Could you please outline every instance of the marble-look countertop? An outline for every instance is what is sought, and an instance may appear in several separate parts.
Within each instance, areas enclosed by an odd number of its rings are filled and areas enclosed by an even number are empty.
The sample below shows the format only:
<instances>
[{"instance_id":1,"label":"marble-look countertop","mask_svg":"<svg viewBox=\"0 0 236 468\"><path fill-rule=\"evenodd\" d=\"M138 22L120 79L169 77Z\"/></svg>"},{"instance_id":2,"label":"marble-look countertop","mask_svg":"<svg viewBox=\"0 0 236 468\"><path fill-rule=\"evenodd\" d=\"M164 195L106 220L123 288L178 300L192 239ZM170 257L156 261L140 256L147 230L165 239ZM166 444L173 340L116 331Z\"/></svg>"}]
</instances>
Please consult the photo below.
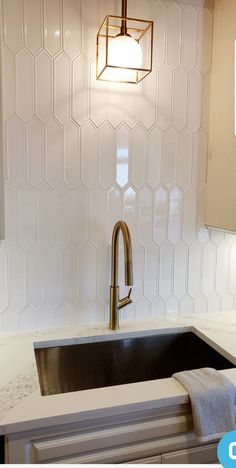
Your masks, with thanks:
<instances>
[{"instance_id":1,"label":"marble-look countertop","mask_svg":"<svg viewBox=\"0 0 236 468\"><path fill-rule=\"evenodd\" d=\"M0 333L0 434L7 434L65 423L69 423L133 411L185 403L189 402L188 394L180 384L173 378L163 379L104 388L81 391L49 396L41 396L35 359L34 348L44 346L48 344L74 344L84 341L86 337L94 337L104 335L104 339L130 333L135 336L157 333L177 332L183 329L193 331L227 358L236 366L236 311L164 319L142 322L123 322L118 332L110 332L106 324L98 325L66 327L58 329L9 333ZM236 384L236 369L221 370L227 376Z\"/></svg>"}]
</instances>

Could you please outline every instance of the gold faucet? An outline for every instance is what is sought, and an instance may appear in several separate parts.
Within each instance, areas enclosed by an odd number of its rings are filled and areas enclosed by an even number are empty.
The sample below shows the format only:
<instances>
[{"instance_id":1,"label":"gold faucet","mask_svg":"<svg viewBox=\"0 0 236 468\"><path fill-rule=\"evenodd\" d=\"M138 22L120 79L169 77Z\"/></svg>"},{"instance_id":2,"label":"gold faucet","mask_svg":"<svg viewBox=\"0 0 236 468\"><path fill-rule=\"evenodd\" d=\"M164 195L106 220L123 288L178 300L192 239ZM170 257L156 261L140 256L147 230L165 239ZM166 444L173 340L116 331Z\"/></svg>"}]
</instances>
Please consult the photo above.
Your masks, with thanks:
<instances>
[{"instance_id":1,"label":"gold faucet","mask_svg":"<svg viewBox=\"0 0 236 468\"><path fill-rule=\"evenodd\" d=\"M133 286L133 275L132 252L132 247L130 234L128 226L125 222L120 220L115 225L113 230L112 239L112 250L111 273L110 302L110 313L109 330L115 330L119 329L119 310L132 302L131 295L132 288L131 287L128 294L125 298L119 299L118 272L118 256L119 234L121 230L123 237L124 248L125 272L125 285L129 286Z\"/></svg>"}]
</instances>

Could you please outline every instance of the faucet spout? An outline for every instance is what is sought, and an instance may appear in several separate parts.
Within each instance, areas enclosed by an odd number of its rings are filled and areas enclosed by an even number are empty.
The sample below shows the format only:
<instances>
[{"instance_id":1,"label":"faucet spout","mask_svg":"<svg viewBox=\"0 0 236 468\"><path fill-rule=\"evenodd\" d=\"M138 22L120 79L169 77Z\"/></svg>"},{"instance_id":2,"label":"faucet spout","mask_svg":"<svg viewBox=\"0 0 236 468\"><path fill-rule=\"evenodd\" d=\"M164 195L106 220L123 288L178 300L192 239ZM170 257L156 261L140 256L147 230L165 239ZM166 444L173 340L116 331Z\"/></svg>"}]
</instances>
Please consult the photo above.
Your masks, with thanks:
<instances>
[{"instance_id":1,"label":"faucet spout","mask_svg":"<svg viewBox=\"0 0 236 468\"><path fill-rule=\"evenodd\" d=\"M125 285L132 286L133 282L133 274L132 251L132 246L130 234L128 226L125 222L120 220L115 225L113 230L112 239L112 251L111 274L110 301L110 316L109 329L114 330L119 329L119 319L118 312L119 310L132 302L131 296L131 287L128 296L122 299L119 299L118 272L118 257L119 235L120 231L122 233L124 248L124 258L125 280Z\"/></svg>"}]
</instances>

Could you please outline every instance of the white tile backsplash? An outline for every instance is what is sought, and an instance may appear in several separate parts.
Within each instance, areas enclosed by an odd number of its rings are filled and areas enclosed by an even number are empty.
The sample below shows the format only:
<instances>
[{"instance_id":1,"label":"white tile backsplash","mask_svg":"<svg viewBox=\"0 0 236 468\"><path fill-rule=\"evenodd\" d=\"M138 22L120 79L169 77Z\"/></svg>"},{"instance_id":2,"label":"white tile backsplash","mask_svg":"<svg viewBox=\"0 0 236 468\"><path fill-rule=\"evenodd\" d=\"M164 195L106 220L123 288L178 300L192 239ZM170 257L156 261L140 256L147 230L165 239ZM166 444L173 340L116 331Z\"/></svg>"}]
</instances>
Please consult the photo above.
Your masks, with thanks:
<instances>
[{"instance_id":1,"label":"white tile backsplash","mask_svg":"<svg viewBox=\"0 0 236 468\"><path fill-rule=\"evenodd\" d=\"M2 0L3 14L2 23L5 189L6 219L5 227L6 237L0 247L0 299L1 329L33 328L107 320L110 277L111 236L114 223L122 217L129 224L133 242L134 272L133 304L121 312L121 319L147 319L162 316L235 308L236 288L236 238L222 233L209 233L202 225L202 203L206 182L208 127L207 118L212 32L212 3L199 0L128 0L128 14L154 19L154 71L139 85L104 83L95 80L95 56L96 34L100 22L106 14L119 14L119 1L108 0ZM120 264L120 281L123 294L123 264Z\"/></svg>"}]
</instances>

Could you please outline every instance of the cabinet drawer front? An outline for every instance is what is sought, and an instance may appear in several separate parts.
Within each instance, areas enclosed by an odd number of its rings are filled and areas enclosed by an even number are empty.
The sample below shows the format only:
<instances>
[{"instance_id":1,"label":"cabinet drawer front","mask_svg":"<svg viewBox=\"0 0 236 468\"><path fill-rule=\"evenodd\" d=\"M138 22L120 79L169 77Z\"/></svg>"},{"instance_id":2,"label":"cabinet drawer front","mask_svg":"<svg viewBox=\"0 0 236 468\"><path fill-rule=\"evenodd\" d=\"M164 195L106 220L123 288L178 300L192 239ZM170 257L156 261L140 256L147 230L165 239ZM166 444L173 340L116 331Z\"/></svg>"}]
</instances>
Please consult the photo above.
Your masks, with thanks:
<instances>
[{"instance_id":1,"label":"cabinet drawer front","mask_svg":"<svg viewBox=\"0 0 236 468\"><path fill-rule=\"evenodd\" d=\"M174 452L162 455L162 463L165 464L204 464L219 463L217 459L217 444L211 444L213 445L201 446L197 447Z\"/></svg>"},{"instance_id":2,"label":"cabinet drawer front","mask_svg":"<svg viewBox=\"0 0 236 468\"><path fill-rule=\"evenodd\" d=\"M132 424L84 433L76 433L60 437L44 439L45 440L34 440L31 442L30 457L29 463L32 459L36 462L44 462L48 460L66 456L70 457L76 454L81 454L118 446L123 446L152 439L158 440L160 438L166 437L180 433L186 432L190 425L191 418L184 416L171 417L171 418Z\"/></svg>"}]
</instances>

